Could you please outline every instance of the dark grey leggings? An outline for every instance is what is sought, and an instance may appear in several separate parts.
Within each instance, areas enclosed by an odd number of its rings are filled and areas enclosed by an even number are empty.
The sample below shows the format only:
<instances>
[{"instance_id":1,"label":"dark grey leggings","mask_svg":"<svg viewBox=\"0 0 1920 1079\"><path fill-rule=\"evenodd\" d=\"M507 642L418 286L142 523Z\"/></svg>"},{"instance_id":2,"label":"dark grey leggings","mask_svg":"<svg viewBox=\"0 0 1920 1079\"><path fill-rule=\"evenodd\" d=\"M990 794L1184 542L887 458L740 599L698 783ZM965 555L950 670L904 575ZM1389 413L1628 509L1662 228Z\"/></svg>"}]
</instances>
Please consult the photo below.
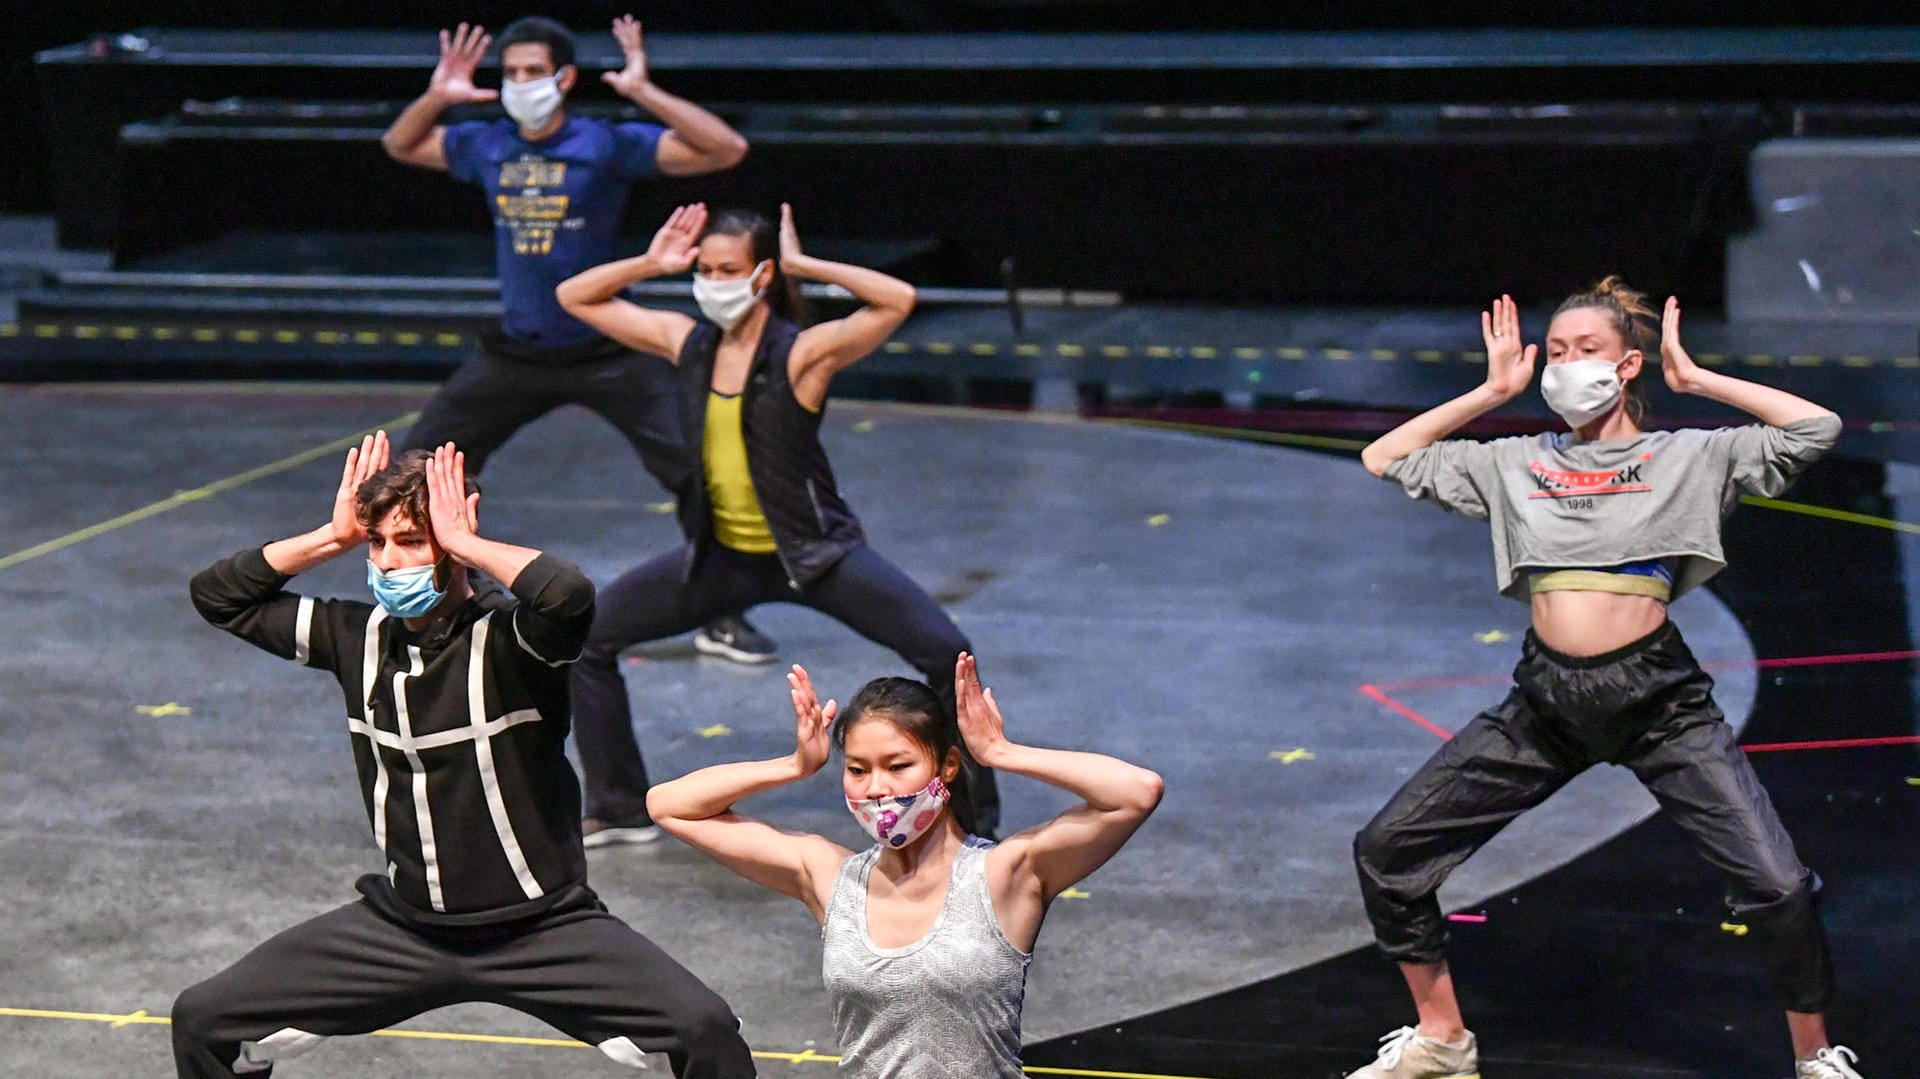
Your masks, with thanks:
<instances>
[{"instance_id":1,"label":"dark grey leggings","mask_svg":"<svg viewBox=\"0 0 1920 1079\"><path fill-rule=\"evenodd\" d=\"M1832 994L1833 975L1817 903L1819 879L1799 862L1790 838L1711 695L1712 685L1671 622L1647 637L1607 655L1577 658L1554 653L1529 632L1508 698L1475 718L1436 753L1355 838L1355 854L1366 908L1383 952L1398 962L1432 962L1443 958L1446 934L1436 893L1450 872L1521 813L1537 805L1588 767L1605 761L1630 768L1709 862L1729 877L1728 904L1765 949L1775 987L1790 1011L1823 1012Z\"/></svg>"},{"instance_id":2,"label":"dark grey leggings","mask_svg":"<svg viewBox=\"0 0 1920 1079\"><path fill-rule=\"evenodd\" d=\"M679 547L632 569L599 591L594 622L581 658L572 668L574 727L583 773L586 816L617 821L643 814L649 781L633 729L625 682L617 666L618 652L632 645L685 633L722 614L767 602L794 602L827 614L870 640L895 651L951 703L954 665L958 654L972 647L941 607L900 569L864 544L855 547L821 578L803 590L792 589L776 555L745 555L716 544L704 554L691 578L686 573L690 549ZM993 832L998 826L999 802L992 772L970 765L968 773L982 835Z\"/></svg>"}]
</instances>

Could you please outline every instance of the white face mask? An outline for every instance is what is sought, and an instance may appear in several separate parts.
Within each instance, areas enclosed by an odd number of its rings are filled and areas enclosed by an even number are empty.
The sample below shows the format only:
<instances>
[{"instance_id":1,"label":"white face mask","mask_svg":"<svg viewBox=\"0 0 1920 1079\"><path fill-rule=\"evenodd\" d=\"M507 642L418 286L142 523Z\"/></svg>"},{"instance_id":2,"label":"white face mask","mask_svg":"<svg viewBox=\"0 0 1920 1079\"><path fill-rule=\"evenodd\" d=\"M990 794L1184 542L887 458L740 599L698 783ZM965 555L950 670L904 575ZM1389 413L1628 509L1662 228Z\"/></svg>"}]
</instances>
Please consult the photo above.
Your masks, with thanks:
<instances>
[{"instance_id":1,"label":"white face mask","mask_svg":"<svg viewBox=\"0 0 1920 1079\"><path fill-rule=\"evenodd\" d=\"M1546 403L1573 428L1579 428L1606 414L1620 399L1625 389L1618 373L1618 361L1586 359L1547 364L1542 372L1541 391Z\"/></svg>"},{"instance_id":2,"label":"white face mask","mask_svg":"<svg viewBox=\"0 0 1920 1079\"><path fill-rule=\"evenodd\" d=\"M503 83L500 94L501 104L508 115L524 130L539 130L549 122L564 98L557 75L524 81L508 81Z\"/></svg>"},{"instance_id":3,"label":"white face mask","mask_svg":"<svg viewBox=\"0 0 1920 1079\"><path fill-rule=\"evenodd\" d=\"M770 265L769 261L762 261L747 276L739 279L712 279L699 274L694 275L692 290L695 301L704 316L724 330L730 330L748 313L764 293L765 289L755 290L752 284L759 274L761 266Z\"/></svg>"}]
</instances>

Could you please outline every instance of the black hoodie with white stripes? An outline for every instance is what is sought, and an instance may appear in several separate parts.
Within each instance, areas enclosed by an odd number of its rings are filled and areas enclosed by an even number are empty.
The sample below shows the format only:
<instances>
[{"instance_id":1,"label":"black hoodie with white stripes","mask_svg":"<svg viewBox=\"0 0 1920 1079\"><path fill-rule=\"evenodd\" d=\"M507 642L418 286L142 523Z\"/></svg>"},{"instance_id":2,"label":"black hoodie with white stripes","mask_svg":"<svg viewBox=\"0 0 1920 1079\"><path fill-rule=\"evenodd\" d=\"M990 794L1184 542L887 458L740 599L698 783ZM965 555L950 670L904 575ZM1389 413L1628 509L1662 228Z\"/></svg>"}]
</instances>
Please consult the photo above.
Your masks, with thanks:
<instances>
[{"instance_id":1,"label":"black hoodie with white stripes","mask_svg":"<svg viewBox=\"0 0 1920 1079\"><path fill-rule=\"evenodd\" d=\"M190 595L206 620L275 655L332 672L343 690L363 797L376 842L389 860L387 876L362 882L362 890L390 891L403 914L429 924L491 923L536 914L585 881L578 780L563 751L570 723L567 665L577 659L594 614L594 585L572 565L543 553L520 572L508 597L496 592L468 599L449 617L417 633L369 602L306 597L283 590L289 578L269 565L261 549L248 549L195 575Z\"/></svg>"}]
</instances>

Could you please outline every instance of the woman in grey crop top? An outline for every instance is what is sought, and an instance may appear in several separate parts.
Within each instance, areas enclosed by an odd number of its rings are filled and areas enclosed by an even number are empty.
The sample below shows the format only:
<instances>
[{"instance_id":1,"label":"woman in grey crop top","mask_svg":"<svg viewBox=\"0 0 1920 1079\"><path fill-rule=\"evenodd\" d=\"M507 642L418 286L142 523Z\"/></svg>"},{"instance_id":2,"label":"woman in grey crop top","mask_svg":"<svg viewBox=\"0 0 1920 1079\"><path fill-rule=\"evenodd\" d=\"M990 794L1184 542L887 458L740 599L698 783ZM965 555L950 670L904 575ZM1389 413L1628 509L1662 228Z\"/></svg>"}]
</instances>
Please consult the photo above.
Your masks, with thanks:
<instances>
[{"instance_id":1,"label":"woman in grey crop top","mask_svg":"<svg viewBox=\"0 0 1920 1079\"><path fill-rule=\"evenodd\" d=\"M1531 605L1532 621L1508 697L1461 728L1357 835L1354 848L1367 910L1383 953L1400 964L1420 1020L1387 1035L1376 1059L1348 1079L1478 1079L1477 1048L1462 1019L1444 954L1445 934L1436 892L1449 873L1513 819L1595 763L1615 763L1632 769L1707 860L1730 877L1733 914L1765 952L1776 991L1786 1006L1799 1079L1860 1079L1851 1050L1828 1045L1824 1015L1834 984L1818 906L1819 878L1806 869L1711 694L1712 685L1665 614L1668 601L1725 567L1719 529L1743 491L1774 497L1837 440L1841 422L1832 412L1784 391L1699 368L1681 345L1679 303L1668 299L1658 338L1662 376L1675 393L1699 395L1752 414L1760 423L1717 430L1645 431L1634 385L1655 342L1653 311L1642 295L1612 276L1561 304L1548 329L1541 392L1570 431L1482 442L1447 438L1453 431L1521 394L1530 382L1539 346L1523 343L1516 304L1504 295L1482 317L1488 369L1486 383L1401 424L1362 451L1367 470L1400 483L1410 495L1491 523L1497 583L1504 593Z\"/></svg>"},{"instance_id":2,"label":"woman in grey crop top","mask_svg":"<svg viewBox=\"0 0 1920 1079\"><path fill-rule=\"evenodd\" d=\"M823 927L823 966L844 1073L859 1079L1019 1079L1020 1021L1026 968L1046 909L1056 896L1110 859L1156 807L1163 789L1159 775L1110 756L1031 747L1009 741L993 694L981 688L973 658L963 652L956 665L957 726L928 685L903 678L876 678L857 693L842 716L832 700L822 707L805 671L796 665L789 677L798 744L792 756L709 767L651 789L647 808L660 827L748 878L805 903ZM734 812L733 805L749 795L809 777L824 766L833 747L844 756L843 791L847 806L876 845L858 854L822 836L784 831ZM960 748L961 739L979 763L1063 787L1084 801L1060 816L994 844L972 836L972 809Z\"/></svg>"}]
</instances>

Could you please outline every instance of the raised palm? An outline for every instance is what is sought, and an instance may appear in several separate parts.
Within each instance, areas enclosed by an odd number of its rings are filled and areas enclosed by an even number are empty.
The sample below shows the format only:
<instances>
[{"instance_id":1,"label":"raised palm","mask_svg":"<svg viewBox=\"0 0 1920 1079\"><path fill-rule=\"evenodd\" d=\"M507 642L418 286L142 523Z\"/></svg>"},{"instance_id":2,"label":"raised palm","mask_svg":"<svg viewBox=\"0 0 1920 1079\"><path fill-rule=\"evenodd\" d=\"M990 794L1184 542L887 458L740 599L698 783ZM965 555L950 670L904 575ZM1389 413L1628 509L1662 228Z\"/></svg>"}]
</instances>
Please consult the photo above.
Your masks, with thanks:
<instances>
[{"instance_id":1,"label":"raised palm","mask_svg":"<svg viewBox=\"0 0 1920 1079\"><path fill-rule=\"evenodd\" d=\"M1482 312L1482 326L1488 366L1486 385L1504 398L1511 398L1524 391L1530 382L1538 350L1538 345L1523 344L1517 306L1510 296L1504 294L1492 303L1491 310Z\"/></svg>"},{"instance_id":2,"label":"raised palm","mask_svg":"<svg viewBox=\"0 0 1920 1079\"><path fill-rule=\"evenodd\" d=\"M362 483L388 466L389 441L383 429L364 437L359 445L347 451L340 483L337 489L330 525L331 535L334 541L344 547L351 547L367 541L368 535L359 518L357 492Z\"/></svg>"},{"instance_id":3,"label":"raised palm","mask_svg":"<svg viewBox=\"0 0 1920 1079\"><path fill-rule=\"evenodd\" d=\"M796 747L795 760L804 775L812 775L823 767L829 755L831 743L830 734L832 723L837 712L837 703L830 700L822 707L805 668L795 664L788 676L790 694L796 717Z\"/></svg>"},{"instance_id":4,"label":"raised palm","mask_svg":"<svg viewBox=\"0 0 1920 1079\"><path fill-rule=\"evenodd\" d=\"M657 232L650 244L647 255L664 274L682 273L692 267L698 256L698 241L707 220L707 209L702 202L677 207Z\"/></svg>"},{"instance_id":5,"label":"raised palm","mask_svg":"<svg viewBox=\"0 0 1920 1079\"><path fill-rule=\"evenodd\" d=\"M1670 296L1666 303L1663 316L1661 349L1663 378L1675 393L1691 393L1701 370L1680 342L1681 311L1676 297Z\"/></svg>"},{"instance_id":6,"label":"raised palm","mask_svg":"<svg viewBox=\"0 0 1920 1079\"><path fill-rule=\"evenodd\" d=\"M604 73L601 79L623 96L632 97L644 87L648 80L648 68L643 44L641 23L629 14L616 19L612 25L612 32L624 55L625 63L621 71Z\"/></svg>"},{"instance_id":7,"label":"raised palm","mask_svg":"<svg viewBox=\"0 0 1920 1079\"><path fill-rule=\"evenodd\" d=\"M1004 720L990 689L983 689L979 679L976 660L971 654L962 652L956 660L955 692L958 724L964 742L976 760L986 764L1007 741L1004 730Z\"/></svg>"},{"instance_id":8,"label":"raised palm","mask_svg":"<svg viewBox=\"0 0 1920 1079\"><path fill-rule=\"evenodd\" d=\"M473 81L474 72L490 47L492 39L480 26L462 23L451 33L443 29L440 33L440 59L430 79L430 91L448 105L491 102L498 98L498 91L478 88Z\"/></svg>"},{"instance_id":9,"label":"raised palm","mask_svg":"<svg viewBox=\"0 0 1920 1079\"><path fill-rule=\"evenodd\" d=\"M779 243L780 255L783 263L797 259L803 256L790 204L781 203L781 219L779 229Z\"/></svg>"}]
</instances>

